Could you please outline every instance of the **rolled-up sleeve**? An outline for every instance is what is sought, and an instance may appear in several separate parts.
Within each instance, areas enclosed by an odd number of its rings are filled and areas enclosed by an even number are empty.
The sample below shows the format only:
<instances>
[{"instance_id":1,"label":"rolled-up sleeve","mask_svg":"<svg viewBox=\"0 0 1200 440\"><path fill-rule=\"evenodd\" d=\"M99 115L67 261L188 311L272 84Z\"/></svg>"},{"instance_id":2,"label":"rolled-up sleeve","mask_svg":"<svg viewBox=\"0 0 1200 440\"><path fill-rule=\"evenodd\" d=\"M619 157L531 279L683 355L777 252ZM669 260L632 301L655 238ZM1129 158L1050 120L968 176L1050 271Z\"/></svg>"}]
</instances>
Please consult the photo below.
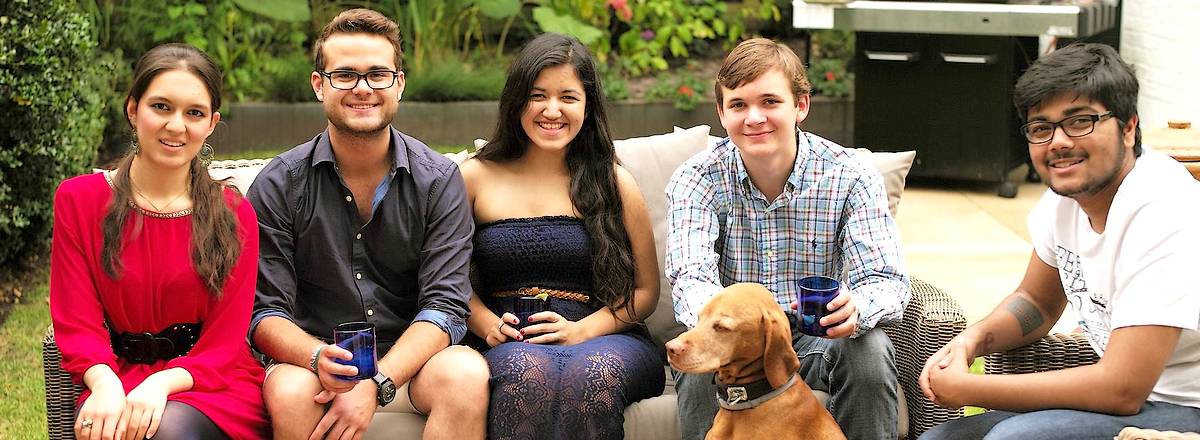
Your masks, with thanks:
<instances>
[{"instance_id":1,"label":"rolled-up sleeve","mask_svg":"<svg viewBox=\"0 0 1200 440\"><path fill-rule=\"evenodd\" d=\"M691 166L685 165L676 171L666 189L668 204L667 215L668 235L667 254L665 258L666 276L672 284L672 297L676 320L691 329L697 324L698 314L705 304L722 289L718 266L720 256L714 248L720 234L720 226L717 211L714 207L714 191L701 172Z\"/></svg>"},{"instance_id":2,"label":"rolled-up sleeve","mask_svg":"<svg viewBox=\"0 0 1200 440\"><path fill-rule=\"evenodd\" d=\"M297 296L296 273L293 259L294 247L293 226L295 211L289 204L290 185L289 170L284 160L276 157L257 176L247 193L247 198L257 214L259 231L259 253L257 281L255 291L254 309L249 328L249 335L253 335L259 323L267 317L276 316L293 321Z\"/></svg>"},{"instance_id":3,"label":"rolled-up sleeve","mask_svg":"<svg viewBox=\"0 0 1200 440\"><path fill-rule=\"evenodd\" d=\"M842 229L843 267L849 268L847 276L852 295L859 309L859 328L854 336L858 336L881 324L900 319L911 295L908 277L905 268L898 229L888 210L887 203L882 181L875 174L864 174L854 185L846 205L846 221Z\"/></svg>"},{"instance_id":4,"label":"rolled-up sleeve","mask_svg":"<svg viewBox=\"0 0 1200 440\"><path fill-rule=\"evenodd\" d=\"M470 287L468 274L474 228L474 224L462 176L456 165L446 175L431 186L428 195L429 208L426 220L426 236L421 249L421 262L418 275L420 294L418 301L419 312L414 320L431 322L448 333L452 344L457 343L465 336Z\"/></svg>"}]
</instances>

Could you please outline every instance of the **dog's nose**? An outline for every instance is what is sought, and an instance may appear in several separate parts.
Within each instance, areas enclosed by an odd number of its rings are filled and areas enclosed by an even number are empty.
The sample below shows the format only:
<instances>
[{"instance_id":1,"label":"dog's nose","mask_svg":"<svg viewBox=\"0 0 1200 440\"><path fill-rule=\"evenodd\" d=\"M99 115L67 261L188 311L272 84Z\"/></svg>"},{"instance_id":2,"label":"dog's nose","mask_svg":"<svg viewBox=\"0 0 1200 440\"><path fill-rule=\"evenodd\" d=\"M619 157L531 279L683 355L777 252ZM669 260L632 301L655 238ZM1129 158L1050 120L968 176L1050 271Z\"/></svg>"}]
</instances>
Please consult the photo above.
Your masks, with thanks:
<instances>
[{"instance_id":1,"label":"dog's nose","mask_svg":"<svg viewBox=\"0 0 1200 440\"><path fill-rule=\"evenodd\" d=\"M676 356L682 353L685 349L685 343L680 340L678 337L667 342L665 345L669 355Z\"/></svg>"}]
</instances>

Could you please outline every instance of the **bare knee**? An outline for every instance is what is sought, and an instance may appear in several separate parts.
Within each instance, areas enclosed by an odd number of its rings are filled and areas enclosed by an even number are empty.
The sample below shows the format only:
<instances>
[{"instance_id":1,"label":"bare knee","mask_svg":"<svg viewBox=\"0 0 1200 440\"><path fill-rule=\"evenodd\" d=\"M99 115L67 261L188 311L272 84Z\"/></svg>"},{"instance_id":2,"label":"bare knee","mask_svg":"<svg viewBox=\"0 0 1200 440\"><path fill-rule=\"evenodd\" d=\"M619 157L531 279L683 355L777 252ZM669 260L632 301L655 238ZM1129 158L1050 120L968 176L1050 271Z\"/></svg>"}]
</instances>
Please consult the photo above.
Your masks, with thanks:
<instances>
[{"instance_id":1,"label":"bare knee","mask_svg":"<svg viewBox=\"0 0 1200 440\"><path fill-rule=\"evenodd\" d=\"M440 408L457 411L469 411L473 408L486 412L487 406L489 371L486 360L477 352L467 347L458 345L448 347L432 357L413 379L412 388L414 403L424 404L424 408L418 406L418 410L436 412Z\"/></svg>"},{"instance_id":2,"label":"bare knee","mask_svg":"<svg viewBox=\"0 0 1200 440\"><path fill-rule=\"evenodd\" d=\"M312 398L322 390L316 375L306 369L290 364L275 365L264 382L263 387L264 402L272 418L288 418L300 411L317 409L321 407Z\"/></svg>"}]
</instances>

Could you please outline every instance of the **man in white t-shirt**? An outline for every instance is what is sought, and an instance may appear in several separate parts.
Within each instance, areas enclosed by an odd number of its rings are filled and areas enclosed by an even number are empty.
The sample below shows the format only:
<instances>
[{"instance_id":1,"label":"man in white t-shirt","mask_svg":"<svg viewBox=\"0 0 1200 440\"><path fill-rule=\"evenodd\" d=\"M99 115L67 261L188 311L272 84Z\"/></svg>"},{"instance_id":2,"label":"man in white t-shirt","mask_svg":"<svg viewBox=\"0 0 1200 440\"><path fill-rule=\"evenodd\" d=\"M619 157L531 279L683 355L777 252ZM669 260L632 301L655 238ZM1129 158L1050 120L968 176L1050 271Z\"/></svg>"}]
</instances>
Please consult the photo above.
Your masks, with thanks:
<instances>
[{"instance_id":1,"label":"man in white t-shirt","mask_svg":"<svg viewBox=\"0 0 1200 440\"><path fill-rule=\"evenodd\" d=\"M1088 44L1065 47L1035 62L1016 83L1015 105L1027 123L1021 127L1035 169L1050 188L1028 216L1034 251L1024 277L1016 291L983 320L966 329L927 361L919 381L926 396L945 407L982 406L994 411L949 422L926 433L920 439L1016 438L1023 439L1113 438L1125 426L1177 431L1200 431L1200 275L1200 186L1183 167L1163 154L1142 149L1136 108L1138 84L1131 67L1108 45ZM1045 336L1068 306L1080 316L1079 324L1101 360L1096 364L1055 371L1017 375L970 375L967 368L975 357L1029 344Z\"/></svg>"}]
</instances>

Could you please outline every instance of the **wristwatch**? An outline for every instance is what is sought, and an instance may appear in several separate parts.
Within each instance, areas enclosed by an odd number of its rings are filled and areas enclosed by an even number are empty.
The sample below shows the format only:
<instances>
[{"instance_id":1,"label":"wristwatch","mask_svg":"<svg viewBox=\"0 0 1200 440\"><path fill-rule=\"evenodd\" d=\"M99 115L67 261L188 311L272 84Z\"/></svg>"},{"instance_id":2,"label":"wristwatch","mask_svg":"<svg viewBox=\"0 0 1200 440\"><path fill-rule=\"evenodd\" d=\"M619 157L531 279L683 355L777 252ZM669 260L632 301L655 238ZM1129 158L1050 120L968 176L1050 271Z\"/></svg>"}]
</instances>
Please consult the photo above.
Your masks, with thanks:
<instances>
[{"instance_id":1,"label":"wristwatch","mask_svg":"<svg viewBox=\"0 0 1200 440\"><path fill-rule=\"evenodd\" d=\"M380 407L386 406L394 400L396 392L396 387L393 381L387 376L381 372L378 372L372 379L377 385L377 402Z\"/></svg>"}]
</instances>

